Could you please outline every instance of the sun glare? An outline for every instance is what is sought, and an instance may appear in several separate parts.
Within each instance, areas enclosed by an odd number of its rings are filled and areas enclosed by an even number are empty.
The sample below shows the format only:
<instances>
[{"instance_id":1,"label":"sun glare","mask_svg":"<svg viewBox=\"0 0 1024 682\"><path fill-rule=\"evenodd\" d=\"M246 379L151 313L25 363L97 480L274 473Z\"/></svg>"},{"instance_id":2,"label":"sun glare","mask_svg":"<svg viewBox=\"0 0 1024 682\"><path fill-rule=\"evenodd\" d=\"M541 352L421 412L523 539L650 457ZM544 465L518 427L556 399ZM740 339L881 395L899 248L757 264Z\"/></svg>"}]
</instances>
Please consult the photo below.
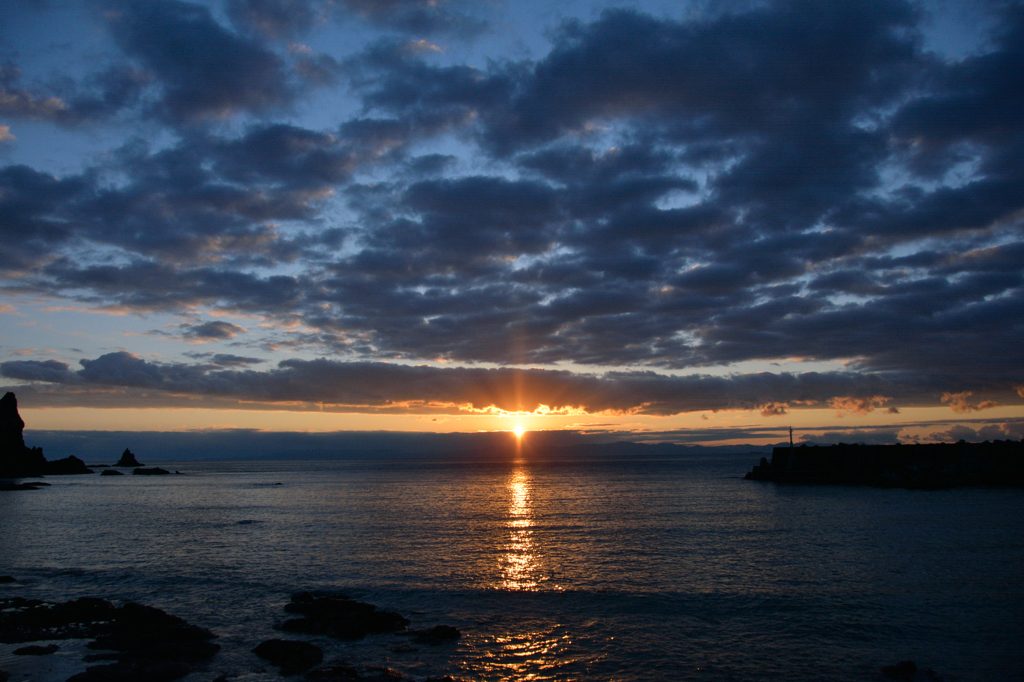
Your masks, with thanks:
<instances>
[{"instance_id":1,"label":"sun glare","mask_svg":"<svg viewBox=\"0 0 1024 682\"><path fill-rule=\"evenodd\" d=\"M521 438L525 430L524 429L521 425L517 425L514 430L514 434L515 433L517 438Z\"/></svg>"}]
</instances>

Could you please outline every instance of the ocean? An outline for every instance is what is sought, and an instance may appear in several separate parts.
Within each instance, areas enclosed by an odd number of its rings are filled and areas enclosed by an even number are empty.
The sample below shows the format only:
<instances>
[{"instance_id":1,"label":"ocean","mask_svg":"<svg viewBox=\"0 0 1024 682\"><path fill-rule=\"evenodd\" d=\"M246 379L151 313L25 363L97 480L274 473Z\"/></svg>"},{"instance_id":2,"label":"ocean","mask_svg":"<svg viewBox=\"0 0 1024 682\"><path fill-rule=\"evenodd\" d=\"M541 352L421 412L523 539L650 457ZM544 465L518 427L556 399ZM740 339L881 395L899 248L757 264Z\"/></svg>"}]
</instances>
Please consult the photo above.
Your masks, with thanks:
<instances>
[{"instance_id":1,"label":"ocean","mask_svg":"<svg viewBox=\"0 0 1024 682\"><path fill-rule=\"evenodd\" d=\"M299 636L324 648L325 661L387 666L417 679L446 673L465 680L879 680L881 667L909 659L946 680L1024 680L1024 491L997 489L912 490L780 485L742 480L758 456L711 456L567 459L555 461L442 458L367 460L158 463L184 475L49 477L49 489L0 493L0 573L19 580L0 587L0 597L23 596L59 601L88 596L153 605L216 632L222 651L185 680L208 682L222 674L240 682L283 678L249 650L265 639L279 637L289 595L300 590L336 590L408 617L414 629L453 624L463 637L439 646L420 645L401 635L372 635L358 642ZM43 657L14 656L15 645L0 645L0 667L17 680L62 680L83 669L84 642L66 641L58 653Z\"/></svg>"}]
</instances>

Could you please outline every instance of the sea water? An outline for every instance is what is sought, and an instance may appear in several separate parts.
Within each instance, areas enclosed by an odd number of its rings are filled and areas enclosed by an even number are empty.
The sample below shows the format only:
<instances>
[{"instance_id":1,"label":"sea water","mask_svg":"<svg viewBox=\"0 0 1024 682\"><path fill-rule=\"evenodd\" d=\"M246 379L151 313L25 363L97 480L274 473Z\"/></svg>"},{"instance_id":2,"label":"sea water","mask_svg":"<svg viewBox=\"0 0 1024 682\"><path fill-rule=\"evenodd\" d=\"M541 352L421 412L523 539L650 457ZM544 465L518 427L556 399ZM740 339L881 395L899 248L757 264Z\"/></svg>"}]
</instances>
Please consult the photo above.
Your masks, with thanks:
<instances>
[{"instance_id":1,"label":"sea water","mask_svg":"<svg viewBox=\"0 0 1024 682\"><path fill-rule=\"evenodd\" d=\"M324 649L326 662L387 666L417 678L446 674L474 680L877 680L882 666L909 659L948 680L1024 680L1024 491L995 489L919 491L832 486L786 486L742 480L756 455L542 461L456 458L320 461L164 463L184 475L49 477L49 489L0 493L0 571L19 580L0 587L0 597L21 596L60 601L88 595L152 605L216 632L223 651L187 680L281 680L275 670L249 651L262 640L278 636L289 594L301 590L337 590L409 617L413 629L452 624L463 633L459 641L434 647L397 635L372 635L356 643L306 636ZM63 680L82 669L83 642L59 642L63 649L50 657L12 656L15 645L0 645L0 667L15 679Z\"/></svg>"}]
</instances>

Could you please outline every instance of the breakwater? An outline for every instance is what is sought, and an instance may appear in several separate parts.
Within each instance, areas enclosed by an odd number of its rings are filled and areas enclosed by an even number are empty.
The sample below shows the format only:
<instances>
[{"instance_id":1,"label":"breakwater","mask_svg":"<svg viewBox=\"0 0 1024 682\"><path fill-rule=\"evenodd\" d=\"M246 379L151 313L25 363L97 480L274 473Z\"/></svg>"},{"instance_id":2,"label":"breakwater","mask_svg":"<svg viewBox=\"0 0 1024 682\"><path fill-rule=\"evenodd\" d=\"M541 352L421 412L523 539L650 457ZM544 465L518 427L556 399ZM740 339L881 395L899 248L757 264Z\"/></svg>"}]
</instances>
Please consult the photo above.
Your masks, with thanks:
<instances>
[{"instance_id":1,"label":"breakwater","mask_svg":"<svg viewBox=\"0 0 1024 682\"><path fill-rule=\"evenodd\" d=\"M745 479L785 483L861 485L909 488L943 488L973 486L1024 487L1024 442L1008 440L978 443L949 443L880 445L786 446L775 447L770 461L765 457L746 474Z\"/></svg>"}]
</instances>

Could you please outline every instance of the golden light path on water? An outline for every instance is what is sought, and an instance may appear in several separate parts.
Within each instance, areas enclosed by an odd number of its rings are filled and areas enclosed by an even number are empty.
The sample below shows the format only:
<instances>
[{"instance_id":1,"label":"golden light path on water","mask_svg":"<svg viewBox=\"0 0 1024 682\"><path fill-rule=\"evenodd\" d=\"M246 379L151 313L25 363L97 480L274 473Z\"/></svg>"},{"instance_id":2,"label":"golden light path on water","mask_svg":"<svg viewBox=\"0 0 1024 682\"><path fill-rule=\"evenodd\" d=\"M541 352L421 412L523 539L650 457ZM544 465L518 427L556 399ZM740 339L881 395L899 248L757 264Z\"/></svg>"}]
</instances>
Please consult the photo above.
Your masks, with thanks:
<instances>
[{"instance_id":1,"label":"golden light path on water","mask_svg":"<svg viewBox=\"0 0 1024 682\"><path fill-rule=\"evenodd\" d=\"M517 464L508 481L509 508L507 521L508 539L504 553L500 558L502 573L502 588L510 590L536 590L538 586L537 576L539 565L533 542L533 521L532 517L530 481L527 469L521 464Z\"/></svg>"},{"instance_id":2,"label":"golden light path on water","mask_svg":"<svg viewBox=\"0 0 1024 682\"><path fill-rule=\"evenodd\" d=\"M505 525L506 539L498 558L500 578L496 588L517 592L533 592L561 589L549 583L551 567L546 566L542 549L536 535L537 527L533 484L529 463L522 458L520 446L524 431L519 427L513 430L517 440L517 457L506 483L507 507ZM501 670L502 680L551 680L561 666L573 663L573 658L569 654L573 638L564 624L548 622L538 629L507 632L493 637L485 649L493 653L484 656L485 667Z\"/></svg>"}]
</instances>

